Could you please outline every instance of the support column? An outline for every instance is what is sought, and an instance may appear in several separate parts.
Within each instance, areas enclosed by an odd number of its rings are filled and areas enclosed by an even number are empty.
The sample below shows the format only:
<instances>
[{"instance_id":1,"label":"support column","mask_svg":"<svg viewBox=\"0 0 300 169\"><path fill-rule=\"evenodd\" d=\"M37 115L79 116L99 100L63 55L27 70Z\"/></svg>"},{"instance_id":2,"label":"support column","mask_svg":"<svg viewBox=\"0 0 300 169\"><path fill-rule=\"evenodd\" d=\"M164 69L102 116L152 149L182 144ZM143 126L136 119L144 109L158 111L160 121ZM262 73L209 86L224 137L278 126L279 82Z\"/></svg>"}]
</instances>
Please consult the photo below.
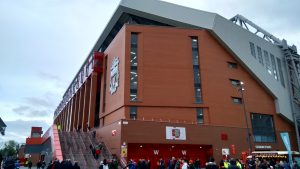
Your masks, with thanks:
<instances>
[{"instance_id":1,"label":"support column","mask_svg":"<svg viewBox=\"0 0 300 169\"><path fill-rule=\"evenodd\" d=\"M66 122L67 124L66 115L66 105L63 110L63 126L62 124L63 128L63 131L66 131Z\"/></svg>"},{"instance_id":2,"label":"support column","mask_svg":"<svg viewBox=\"0 0 300 169\"><path fill-rule=\"evenodd\" d=\"M61 112L61 121L60 126L61 124L61 130L64 131L64 109L62 109Z\"/></svg>"},{"instance_id":3,"label":"support column","mask_svg":"<svg viewBox=\"0 0 300 169\"><path fill-rule=\"evenodd\" d=\"M71 115L70 119L71 117L71 122L69 127L71 132L72 130L73 132L74 124L74 116L75 112L74 114L75 104L75 99L76 99L75 95L74 95L71 100Z\"/></svg>"},{"instance_id":4,"label":"support column","mask_svg":"<svg viewBox=\"0 0 300 169\"><path fill-rule=\"evenodd\" d=\"M69 132L70 131L70 127L72 118L72 97L69 102L68 115L68 120L67 131Z\"/></svg>"},{"instance_id":5,"label":"support column","mask_svg":"<svg viewBox=\"0 0 300 169\"><path fill-rule=\"evenodd\" d=\"M80 91L78 90L75 95L75 103L74 116L74 120L73 129L75 129L76 131L78 124L78 115L79 101Z\"/></svg>"},{"instance_id":6,"label":"support column","mask_svg":"<svg viewBox=\"0 0 300 169\"><path fill-rule=\"evenodd\" d=\"M69 109L70 103L69 101L65 107L65 115L66 113L65 117L66 123L65 127L65 131L68 131L69 117Z\"/></svg>"},{"instance_id":7,"label":"support column","mask_svg":"<svg viewBox=\"0 0 300 169\"><path fill-rule=\"evenodd\" d=\"M84 99L83 114L82 127L83 131L87 131L88 123L89 108L90 92L90 80L91 82L90 78L88 78L85 83L85 84L84 88L85 86Z\"/></svg>"},{"instance_id":8,"label":"support column","mask_svg":"<svg viewBox=\"0 0 300 169\"><path fill-rule=\"evenodd\" d=\"M83 120L82 121L83 114L84 97L85 89L84 84L83 84L80 89L80 96L79 101L78 116L78 124L77 128L80 124L81 128L82 130L82 126Z\"/></svg>"},{"instance_id":9,"label":"support column","mask_svg":"<svg viewBox=\"0 0 300 169\"><path fill-rule=\"evenodd\" d=\"M90 96L89 109L88 113L89 111L88 120L88 124L92 129L94 126L95 119L96 103L97 86L97 76L98 76L96 72L94 72L91 74L90 91Z\"/></svg>"}]
</instances>

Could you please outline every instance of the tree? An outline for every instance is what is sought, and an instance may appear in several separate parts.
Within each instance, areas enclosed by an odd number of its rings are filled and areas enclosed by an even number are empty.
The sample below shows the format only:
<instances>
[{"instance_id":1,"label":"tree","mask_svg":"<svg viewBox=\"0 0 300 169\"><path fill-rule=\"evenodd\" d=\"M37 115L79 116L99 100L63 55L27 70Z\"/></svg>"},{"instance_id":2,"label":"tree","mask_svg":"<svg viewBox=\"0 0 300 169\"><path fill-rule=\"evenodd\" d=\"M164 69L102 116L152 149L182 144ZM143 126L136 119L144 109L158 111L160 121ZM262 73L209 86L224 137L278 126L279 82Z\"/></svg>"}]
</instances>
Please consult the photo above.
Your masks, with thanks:
<instances>
[{"instance_id":1,"label":"tree","mask_svg":"<svg viewBox=\"0 0 300 169\"><path fill-rule=\"evenodd\" d=\"M12 140L10 140L4 143L4 147L0 149L0 154L2 154L4 156L15 156L17 153L17 149L18 143Z\"/></svg>"}]
</instances>

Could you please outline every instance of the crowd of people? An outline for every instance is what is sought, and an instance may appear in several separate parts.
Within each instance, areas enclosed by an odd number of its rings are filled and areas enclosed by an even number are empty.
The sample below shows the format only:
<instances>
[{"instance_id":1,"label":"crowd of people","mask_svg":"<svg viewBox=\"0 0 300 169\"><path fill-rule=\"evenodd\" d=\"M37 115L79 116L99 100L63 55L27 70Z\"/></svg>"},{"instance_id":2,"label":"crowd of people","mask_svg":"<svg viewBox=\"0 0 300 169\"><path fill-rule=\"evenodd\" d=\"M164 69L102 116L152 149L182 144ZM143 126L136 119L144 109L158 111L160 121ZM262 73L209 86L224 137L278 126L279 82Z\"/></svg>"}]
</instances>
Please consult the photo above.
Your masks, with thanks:
<instances>
[{"instance_id":1,"label":"crowd of people","mask_svg":"<svg viewBox=\"0 0 300 169\"><path fill-rule=\"evenodd\" d=\"M244 164L242 160L233 158L229 159L221 160L220 163L216 163L214 159L215 158L210 158L206 163L201 166L201 163L199 159L194 160L196 161L191 160L187 160L183 158L179 158L177 159L173 157L166 161L161 158L154 164L156 169L200 169L201 167L207 169L300 169L300 167L295 160L293 163L291 168L289 164L287 161L278 161L270 159L248 159L246 164ZM129 160L128 165L124 168L129 169L150 169L152 164L151 164L150 160L143 159L139 159L137 163L133 159Z\"/></svg>"},{"instance_id":2,"label":"crowd of people","mask_svg":"<svg viewBox=\"0 0 300 169\"><path fill-rule=\"evenodd\" d=\"M300 169L300 167L297 161L293 161L292 168L291 167L291 165L285 160L281 160L267 159L251 158L253 159L249 159L247 163L248 164L248 168L251 169Z\"/></svg>"}]
</instances>

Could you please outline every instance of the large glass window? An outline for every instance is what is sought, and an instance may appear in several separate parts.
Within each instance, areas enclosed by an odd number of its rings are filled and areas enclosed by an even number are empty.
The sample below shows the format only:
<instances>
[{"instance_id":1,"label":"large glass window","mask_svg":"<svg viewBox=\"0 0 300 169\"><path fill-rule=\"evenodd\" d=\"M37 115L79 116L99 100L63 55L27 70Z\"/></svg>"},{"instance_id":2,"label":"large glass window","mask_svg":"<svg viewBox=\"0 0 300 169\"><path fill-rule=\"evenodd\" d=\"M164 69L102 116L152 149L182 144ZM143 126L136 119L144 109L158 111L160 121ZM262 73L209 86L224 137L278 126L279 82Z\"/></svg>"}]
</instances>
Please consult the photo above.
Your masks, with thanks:
<instances>
[{"instance_id":1,"label":"large glass window","mask_svg":"<svg viewBox=\"0 0 300 169\"><path fill-rule=\"evenodd\" d=\"M270 61L269 57L268 52L264 50L264 54L266 65L266 66L268 73L272 75L272 70Z\"/></svg>"},{"instance_id":2,"label":"large glass window","mask_svg":"<svg viewBox=\"0 0 300 169\"><path fill-rule=\"evenodd\" d=\"M136 33L131 33L131 50L130 55L131 53L130 62L130 101L136 101L137 99L138 81L138 74L137 70L138 62L138 56L137 52L138 42L138 34Z\"/></svg>"},{"instance_id":3,"label":"large glass window","mask_svg":"<svg viewBox=\"0 0 300 169\"><path fill-rule=\"evenodd\" d=\"M197 37L193 37L191 38L192 42L192 51L193 67L194 81L194 85L195 99L196 103L202 103L201 85L200 71L199 58L198 43L198 39Z\"/></svg>"},{"instance_id":4,"label":"large glass window","mask_svg":"<svg viewBox=\"0 0 300 169\"><path fill-rule=\"evenodd\" d=\"M204 108L196 108L197 116L197 123L200 124L204 123L203 109Z\"/></svg>"},{"instance_id":5,"label":"large glass window","mask_svg":"<svg viewBox=\"0 0 300 169\"><path fill-rule=\"evenodd\" d=\"M255 59L256 57L256 55L254 43L250 42L249 41L250 45L251 54Z\"/></svg>"},{"instance_id":6,"label":"large glass window","mask_svg":"<svg viewBox=\"0 0 300 169\"><path fill-rule=\"evenodd\" d=\"M273 118L271 115L267 115L256 113L251 113L251 119L253 135L254 142L274 142L276 141L275 126L274 128Z\"/></svg>"},{"instance_id":7,"label":"large glass window","mask_svg":"<svg viewBox=\"0 0 300 169\"><path fill-rule=\"evenodd\" d=\"M274 76L275 79L278 80L278 78L276 64L274 55L270 53L270 55L272 67L273 72Z\"/></svg>"},{"instance_id":8,"label":"large glass window","mask_svg":"<svg viewBox=\"0 0 300 169\"><path fill-rule=\"evenodd\" d=\"M284 78L282 70L281 61L281 59L279 58L277 58L278 69L281 83L285 88Z\"/></svg>"},{"instance_id":9,"label":"large glass window","mask_svg":"<svg viewBox=\"0 0 300 169\"><path fill-rule=\"evenodd\" d=\"M260 62L263 66L264 64L262 54L262 49L258 46L257 45L257 49L259 64Z\"/></svg>"},{"instance_id":10,"label":"large glass window","mask_svg":"<svg viewBox=\"0 0 300 169\"><path fill-rule=\"evenodd\" d=\"M131 108L130 106L130 119L135 119L133 120L137 119L137 107L136 106L132 106Z\"/></svg>"}]
</instances>

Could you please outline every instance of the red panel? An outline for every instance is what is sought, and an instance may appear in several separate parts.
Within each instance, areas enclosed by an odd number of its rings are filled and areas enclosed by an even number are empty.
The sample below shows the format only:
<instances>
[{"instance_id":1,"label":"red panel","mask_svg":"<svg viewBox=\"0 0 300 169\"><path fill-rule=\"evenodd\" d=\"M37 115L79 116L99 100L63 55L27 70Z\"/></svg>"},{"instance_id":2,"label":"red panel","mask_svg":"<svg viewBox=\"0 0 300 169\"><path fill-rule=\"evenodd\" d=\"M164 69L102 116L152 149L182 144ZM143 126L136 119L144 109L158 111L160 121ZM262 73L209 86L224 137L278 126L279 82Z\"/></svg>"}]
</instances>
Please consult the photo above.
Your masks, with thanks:
<instances>
[{"instance_id":1,"label":"red panel","mask_svg":"<svg viewBox=\"0 0 300 169\"><path fill-rule=\"evenodd\" d=\"M104 53L100 52L94 52L94 64L93 69L94 71L99 73L103 73L104 71L103 72L104 68L103 65Z\"/></svg>"},{"instance_id":2,"label":"red panel","mask_svg":"<svg viewBox=\"0 0 300 169\"><path fill-rule=\"evenodd\" d=\"M183 158L189 160L193 160L193 161L199 158L201 162L201 167L205 167L205 162L207 162L208 158L212 156L212 146L208 145L191 145L169 144L147 144L129 143L128 146L128 160L133 159L136 163L140 159L144 159L148 160L149 159L151 163L151 169L157 168L156 167L156 163L161 157L165 161L165 165L167 166L168 160L172 157L179 158Z\"/></svg>"},{"instance_id":3,"label":"red panel","mask_svg":"<svg viewBox=\"0 0 300 169\"><path fill-rule=\"evenodd\" d=\"M26 145L39 145L43 143L43 138L26 138Z\"/></svg>"},{"instance_id":4,"label":"red panel","mask_svg":"<svg viewBox=\"0 0 300 169\"><path fill-rule=\"evenodd\" d=\"M221 133L221 140L228 140L228 135L225 133Z\"/></svg>"}]
</instances>

